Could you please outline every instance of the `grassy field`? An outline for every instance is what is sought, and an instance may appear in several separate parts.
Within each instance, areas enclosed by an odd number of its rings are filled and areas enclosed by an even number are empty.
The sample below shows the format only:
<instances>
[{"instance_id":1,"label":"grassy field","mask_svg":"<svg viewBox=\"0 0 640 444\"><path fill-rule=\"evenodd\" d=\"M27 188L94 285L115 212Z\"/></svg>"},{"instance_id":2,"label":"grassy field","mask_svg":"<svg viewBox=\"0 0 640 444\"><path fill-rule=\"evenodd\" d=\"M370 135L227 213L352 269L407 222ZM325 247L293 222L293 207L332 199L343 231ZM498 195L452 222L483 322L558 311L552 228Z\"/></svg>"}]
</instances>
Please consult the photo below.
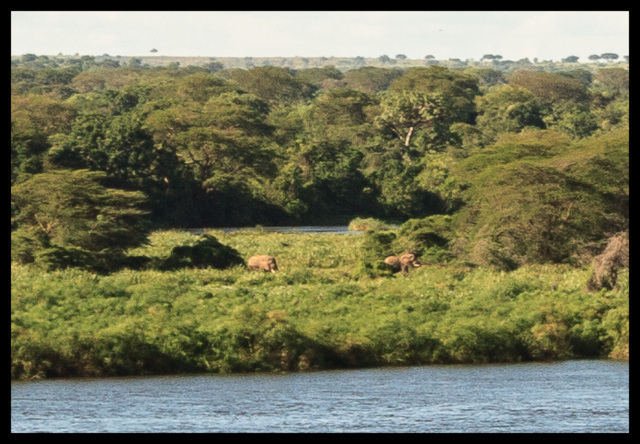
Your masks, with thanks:
<instances>
[{"instance_id":1,"label":"grassy field","mask_svg":"<svg viewBox=\"0 0 640 444\"><path fill-rule=\"evenodd\" d=\"M621 273L618 290L590 293L583 291L590 270L548 265L522 268L510 273L451 265L426 264L407 275L374 278L358 276L355 272L363 240L363 235L275 233L257 229L230 233L208 232L221 242L238 250L245 259L254 254L272 254L278 259L278 274L251 272L240 266L224 270L200 269L122 271L103 276L75 269L44 273L30 266L11 265L11 377L23 379L54 377L306 370L442 363L473 363L582 358L628 358L629 310L628 272ZM166 256L173 246L194 243L198 236L182 231L153 232L150 244L130 253L152 257Z\"/></svg>"}]
</instances>

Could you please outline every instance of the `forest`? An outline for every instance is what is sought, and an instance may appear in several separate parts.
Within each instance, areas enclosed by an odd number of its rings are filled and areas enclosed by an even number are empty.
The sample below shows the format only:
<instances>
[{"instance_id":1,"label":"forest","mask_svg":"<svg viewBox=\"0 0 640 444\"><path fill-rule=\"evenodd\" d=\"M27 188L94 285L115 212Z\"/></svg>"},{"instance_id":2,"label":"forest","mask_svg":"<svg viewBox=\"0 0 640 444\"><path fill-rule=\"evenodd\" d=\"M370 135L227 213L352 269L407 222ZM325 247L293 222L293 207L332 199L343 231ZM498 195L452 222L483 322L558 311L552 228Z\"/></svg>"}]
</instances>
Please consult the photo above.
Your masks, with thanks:
<instances>
[{"instance_id":1,"label":"forest","mask_svg":"<svg viewBox=\"0 0 640 444\"><path fill-rule=\"evenodd\" d=\"M526 322L519 316L513 327L528 332L501 355L491 348L489 360L568 356L577 344L591 356L625 355L628 351L628 288L624 270L617 272L619 280L585 290L593 260L629 229L629 64L577 64L501 69L499 62L456 69L432 64L404 68L363 66L341 71L333 66L298 69L274 66L227 68L218 63L183 67L116 63L87 56L62 59L29 55L11 61L11 246L12 272L12 377L77 374L109 374L107 370L68 369L61 364L64 346L45 336L43 319L79 297L81 317L106 310L105 301L118 301L117 317L133 311L134 287L165 279L189 282L210 296L192 296L192 304L217 302L222 286L213 292L200 289L219 278L241 302L232 319L266 326L265 335L278 331L295 344L297 369L311 337L316 355L333 356L327 366L357 362L357 353L365 353L367 364L483 361L489 355L475 349L454 355L436 321L422 325L411 315L412 338L431 344L426 358L408 337L396 338L414 353L412 360L383 358L394 354L393 338L369 348L361 339L375 333L342 332L339 340L320 354L322 338L331 337L320 325L302 335L294 320L264 301L260 313L244 305L254 290L263 301L272 285L284 299L286 286L320 285L336 304L321 303L323 313L357 305L353 296L375 295L383 308L393 293L407 292L381 263L384 254L417 253L424 265L451 274L448 287L428 281L438 292L483 285L482 298L507 291L508 311L517 310L514 302L527 288L540 297L560 292L557 273L579 273L582 281L564 295L578 305L598 292L607 302L588 302L588 313L562 319L565 342L554 351L522 351L541 337L549 339L550 329L561 316L546 298ZM314 274L312 258L290 263L278 277L245 277L239 270L251 249L245 238L268 243L259 226L346 224L363 220L366 233L357 238L341 257ZM186 236L156 254L153 241L164 231L209 228L209 237ZM222 352L207 334L185 321L173 333ZM432 295L398 310L437 312L455 303ZM66 325L61 337L86 351L98 340ZM149 354L150 345L123 328L105 342L126 336L125 344ZM543 291L505 273L531 273L546 282ZM231 236L215 230L224 227L257 227L257 234ZM272 369L244 365L229 353L222 370ZM59 354L36 364L38 344ZM168 294L159 311L178 318ZM132 363L115 373L144 372L145 366ZM384 314L392 338L401 321ZM373 284L390 278L396 287L388 292ZM183 364L178 369L205 371L208 364ZM405 281L426 279L424 268L410 274ZM218 277L208 278L180 273L200 273L207 268ZM318 246L301 240L296 244L312 252ZM497 289L506 278L518 290ZM257 345L239 342L234 346L253 351ZM497 333L503 340L514 332L506 329ZM338 246L345 241L329 237L326 241ZM180 353L171 345L173 364ZM410 297L418 298L415 283ZM242 330L245 339L256 334ZM155 315L149 304L145 315Z\"/></svg>"}]
</instances>

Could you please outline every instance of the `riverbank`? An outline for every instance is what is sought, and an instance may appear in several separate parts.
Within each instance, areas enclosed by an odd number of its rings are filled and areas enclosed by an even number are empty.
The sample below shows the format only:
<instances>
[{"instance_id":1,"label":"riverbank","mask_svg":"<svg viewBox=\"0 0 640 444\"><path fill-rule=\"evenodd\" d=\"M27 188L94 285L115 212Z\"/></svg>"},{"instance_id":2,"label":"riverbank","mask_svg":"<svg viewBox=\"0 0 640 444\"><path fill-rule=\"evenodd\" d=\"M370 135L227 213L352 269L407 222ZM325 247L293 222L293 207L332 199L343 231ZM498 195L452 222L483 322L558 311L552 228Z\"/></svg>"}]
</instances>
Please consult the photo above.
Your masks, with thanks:
<instances>
[{"instance_id":1,"label":"riverbank","mask_svg":"<svg viewBox=\"0 0 640 444\"><path fill-rule=\"evenodd\" d=\"M427 263L408 275L379 278L354 276L363 236L269 232L262 230L230 232L218 230L208 232L246 257L255 254L272 254L278 259L278 274L250 272L243 268L122 271L103 276L72 269L48 273L26 266L11 265L11 379L191 373L223 373L265 371L299 371L338 368L456 363L512 362L597 357L628 358L629 307L628 272L621 273L619 290L588 293L583 290L590 270L557 266L530 266L509 273ZM133 252L151 257L165 255L174 247L197 236L185 231L154 232L150 244Z\"/></svg>"}]
</instances>

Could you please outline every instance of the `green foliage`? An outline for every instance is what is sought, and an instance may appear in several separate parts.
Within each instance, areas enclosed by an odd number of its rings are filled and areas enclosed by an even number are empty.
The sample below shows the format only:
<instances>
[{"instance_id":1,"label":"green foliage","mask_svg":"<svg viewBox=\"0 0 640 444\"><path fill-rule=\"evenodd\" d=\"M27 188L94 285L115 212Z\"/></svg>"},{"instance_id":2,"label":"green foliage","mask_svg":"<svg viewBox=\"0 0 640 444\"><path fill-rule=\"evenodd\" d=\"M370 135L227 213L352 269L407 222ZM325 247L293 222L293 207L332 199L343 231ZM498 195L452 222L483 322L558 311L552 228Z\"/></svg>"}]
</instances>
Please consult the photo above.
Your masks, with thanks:
<instances>
[{"instance_id":1,"label":"green foliage","mask_svg":"<svg viewBox=\"0 0 640 444\"><path fill-rule=\"evenodd\" d=\"M401 58L384 60L387 67L367 66L364 57L324 66L306 58L303 70L265 65L265 60L242 60L241 65L191 66L175 59L171 67L153 67L136 59L124 67L114 59L89 57L49 57L32 55L12 60L11 184L23 184L35 175L48 174L59 168L105 172L104 185L146 194L147 220L164 227L281 225L342 222L356 217L405 220L447 215L452 217L446 237L448 246L422 252L437 261L455 259L510 268L543 261L585 263L606 237L628 225L628 186L629 74L626 64L607 69L593 64L583 65L500 61L500 56L488 55L488 64L430 60L418 67ZM31 262L39 249L59 248L42 257L41 263L76 264L71 246L89 251L80 240L53 241L31 231L13 221L12 255ZM144 267L145 260L110 253L112 266ZM68 234L56 236L85 239L87 226L67 218ZM416 225L416 239L406 241L415 246L426 227ZM72 200L53 199L68 207Z\"/></svg>"},{"instance_id":2,"label":"green foliage","mask_svg":"<svg viewBox=\"0 0 640 444\"><path fill-rule=\"evenodd\" d=\"M393 81L402 75L402 70L393 68L389 69L368 66L350 70L343 74L343 78L348 87L368 93L373 94L386 90Z\"/></svg>"},{"instance_id":3,"label":"green foliage","mask_svg":"<svg viewBox=\"0 0 640 444\"><path fill-rule=\"evenodd\" d=\"M169 256L158 264L159 269L166 270L188 267L204 268L209 267L218 269L222 269L235 266L244 265L244 261L238 252L234 249L228 246L222 244L213 236L205 234L198 238L193 245L180 245L173 248Z\"/></svg>"},{"instance_id":4,"label":"green foliage","mask_svg":"<svg viewBox=\"0 0 640 444\"><path fill-rule=\"evenodd\" d=\"M468 205L456 215L459 231L465 233L467 254L473 262L483 265L495 265L509 270L525 263L544 263L579 262L580 258L593 243L606 238L608 233L624 230L626 225L627 197L626 178L628 173L624 171L628 152L628 134L621 130L620 137L595 138L581 145L567 144L552 133L541 133L532 138L522 135L505 144L496 144L481 155L470 157L460 164L471 185L465 192ZM618 159L609 167L618 173L616 191L602 185L609 173L603 167L597 174L592 165L602 162L607 163L602 156ZM465 242L460 239L459 246Z\"/></svg>"},{"instance_id":5,"label":"green foliage","mask_svg":"<svg viewBox=\"0 0 640 444\"><path fill-rule=\"evenodd\" d=\"M442 98L442 106L447 110L452 122L458 122L473 123L475 116L474 98L479 94L478 80L475 76L438 66L431 66L427 68L411 68L389 86L391 92L411 91L416 93L439 94Z\"/></svg>"},{"instance_id":6,"label":"green foliage","mask_svg":"<svg viewBox=\"0 0 640 444\"><path fill-rule=\"evenodd\" d=\"M12 259L27 263L36 260L38 255L47 266L75 264L92 255L101 268L109 268L116 262L126 249L137 246L146 241L148 225L143 218L146 212L140 209L146 197L141 193L103 187L99 182L106 178L104 173L81 170L68 171L61 170L36 175L12 188ZM87 265L93 265L91 260ZM38 252L47 249L53 250Z\"/></svg>"},{"instance_id":7,"label":"green foliage","mask_svg":"<svg viewBox=\"0 0 640 444\"><path fill-rule=\"evenodd\" d=\"M596 200L585 202L580 198L585 192L585 186L554 170L534 165L527 162L519 162L489 169L477 178L482 187L474 191L483 194L475 199L480 205L464 212L474 213L474 225L480 228L476 235L474 258L484 265L490 264L503 266L509 269L528 262L539 263L549 262L558 263L568 260L575 252L575 241L581 237L587 242L594 240L599 233L591 231L603 224L601 215L597 212L598 204Z\"/></svg>"},{"instance_id":8,"label":"green foliage","mask_svg":"<svg viewBox=\"0 0 640 444\"><path fill-rule=\"evenodd\" d=\"M356 269L354 273L356 277L366 277L388 276L392 275L392 270L384 263L384 259L389 256L399 254L395 249L395 243L397 236L393 231L379 231L369 230L364 233L364 241L362 242L360 255Z\"/></svg>"},{"instance_id":9,"label":"green foliage","mask_svg":"<svg viewBox=\"0 0 640 444\"><path fill-rule=\"evenodd\" d=\"M411 252L418 255L422 264L445 264L453 258L450 250L449 245L454 235L452 224L452 218L449 216L438 215L429 217L422 219L411 219L403 224L398 234L399 238L397 244L401 246L400 250Z\"/></svg>"},{"instance_id":10,"label":"green foliage","mask_svg":"<svg viewBox=\"0 0 640 444\"><path fill-rule=\"evenodd\" d=\"M55 377L139 375L185 373L221 373L255 371L297 371L370 366L502 362L590 357L628 358L629 328L629 300L628 271L619 274L620 287L593 294L582 291L590 270L558 265L524 266L510 273L480 268L424 265L405 278L378 277L353 279L354 269L364 253L385 255L399 238L391 232L370 232L366 235L287 234L250 230L228 234L211 232L245 257L267 251L279 258L279 274L252 273L243 268L182 268L168 271L123 269L105 276L76 268L46 271L31 265L11 264L11 377L25 379ZM184 231L153 232L150 243L128 253L165 259L177 245L195 245L207 239Z\"/></svg>"},{"instance_id":11,"label":"green foliage","mask_svg":"<svg viewBox=\"0 0 640 444\"><path fill-rule=\"evenodd\" d=\"M310 96L313 91L311 85L305 83L298 77L293 76L289 69L282 68L271 66L254 67L249 70L240 70L233 73L232 80L236 82L242 90L249 92L266 101L271 105L282 104L290 104Z\"/></svg>"},{"instance_id":12,"label":"green foliage","mask_svg":"<svg viewBox=\"0 0 640 444\"><path fill-rule=\"evenodd\" d=\"M325 92L317 97L309 108L305 117L311 136L321 138L338 141L347 140L354 144L361 144L371 135L370 113L375 104L375 100L372 96L354 89L344 88L335 88Z\"/></svg>"},{"instance_id":13,"label":"green foliage","mask_svg":"<svg viewBox=\"0 0 640 444\"><path fill-rule=\"evenodd\" d=\"M508 77L509 85L527 89L543 104L549 106L562 104L568 102L578 105L586 103L590 98L589 94L583 82L578 79L550 72L531 70L521 70L516 71Z\"/></svg>"},{"instance_id":14,"label":"green foliage","mask_svg":"<svg viewBox=\"0 0 640 444\"><path fill-rule=\"evenodd\" d=\"M446 108L442 102L442 97L438 94L419 93L403 90L397 93L389 93L384 96L381 103L381 112L376 118L376 124L391 131L400 141L403 147L403 156L407 161L412 158L410 148L414 132L420 128L428 128L427 146L436 144L446 137L445 133L451 121Z\"/></svg>"},{"instance_id":15,"label":"green foliage","mask_svg":"<svg viewBox=\"0 0 640 444\"><path fill-rule=\"evenodd\" d=\"M528 90L507 85L501 85L491 89L485 94L476 99L478 111L477 126L489 141L494 141L498 134L509 132L519 132L527 127L545 128L542 118L542 111L533 94Z\"/></svg>"}]
</instances>

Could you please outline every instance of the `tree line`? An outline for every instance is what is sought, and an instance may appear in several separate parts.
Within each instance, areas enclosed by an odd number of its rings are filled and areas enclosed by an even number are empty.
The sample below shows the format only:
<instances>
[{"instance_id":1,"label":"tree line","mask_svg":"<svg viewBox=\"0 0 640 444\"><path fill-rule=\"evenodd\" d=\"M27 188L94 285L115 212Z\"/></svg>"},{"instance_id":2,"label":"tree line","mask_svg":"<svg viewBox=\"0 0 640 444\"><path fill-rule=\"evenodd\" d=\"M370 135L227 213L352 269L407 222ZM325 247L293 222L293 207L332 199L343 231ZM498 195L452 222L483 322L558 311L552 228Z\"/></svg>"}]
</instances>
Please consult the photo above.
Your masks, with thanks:
<instances>
[{"instance_id":1,"label":"tree line","mask_svg":"<svg viewBox=\"0 0 640 444\"><path fill-rule=\"evenodd\" d=\"M64 259L61 263L82 263L88 254L108 260L143 242L151 226L180 227L315 224L343 222L358 216L408 222L396 241L427 256L511 269L527 263L551 262L582 263L601 248L611 234L628 229L628 146L629 70L619 67L557 71L522 69L506 72L490 67L451 69L436 65L404 69L366 66L343 72L331 66L296 70L273 66L223 69L220 65L148 68L137 64L121 66L84 57L63 65L12 63L11 124L12 259L31 263L43 253Z\"/></svg>"}]
</instances>

